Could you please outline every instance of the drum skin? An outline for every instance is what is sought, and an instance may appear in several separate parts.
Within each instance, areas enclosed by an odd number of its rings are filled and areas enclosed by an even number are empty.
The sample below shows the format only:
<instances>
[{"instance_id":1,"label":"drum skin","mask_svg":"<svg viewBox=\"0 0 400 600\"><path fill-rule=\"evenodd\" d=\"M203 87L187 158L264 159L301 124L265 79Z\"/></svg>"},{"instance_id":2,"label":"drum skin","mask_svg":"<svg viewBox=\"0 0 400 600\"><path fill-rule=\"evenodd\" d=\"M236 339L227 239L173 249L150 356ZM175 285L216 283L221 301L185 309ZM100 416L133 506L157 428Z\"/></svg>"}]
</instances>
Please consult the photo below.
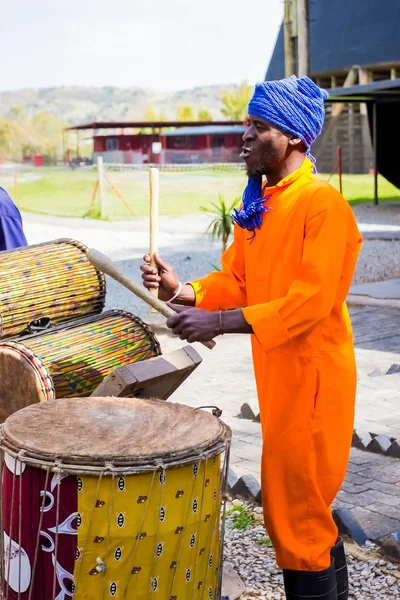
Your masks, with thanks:
<instances>
[{"instance_id":1,"label":"drum skin","mask_svg":"<svg viewBox=\"0 0 400 600\"><path fill-rule=\"evenodd\" d=\"M79 396L85 397L90 395L101 382L113 369L141 360L145 360L161 354L160 346L154 334L139 318L122 311L108 311L100 315L92 316L53 328L43 333L9 340L0 341L0 422L4 421L10 414L28 405L56 398Z\"/></svg>"},{"instance_id":2,"label":"drum skin","mask_svg":"<svg viewBox=\"0 0 400 600\"><path fill-rule=\"evenodd\" d=\"M220 570L221 457L226 454L230 441L230 430L216 417L189 407L153 400L95 398L52 401L26 408L11 416L2 427L1 442L3 469L2 503L3 509L3 537L6 555L4 593L8 590L10 600L29 600L49 600L54 597L96 600L115 597L142 600L153 598L181 600L217 598Z\"/></svg>"},{"instance_id":3,"label":"drum skin","mask_svg":"<svg viewBox=\"0 0 400 600\"><path fill-rule=\"evenodd\" d=\"M0 338L6 338L24 333L32 322L42 319L50 319L52 325L89 315L100 313L103 309L105 302L106 287L104 275L95 269L88 260L86 246L74 240L61 239L0 253L0 286L1 290L0 307Z\"/></svg>"}]
</instances>

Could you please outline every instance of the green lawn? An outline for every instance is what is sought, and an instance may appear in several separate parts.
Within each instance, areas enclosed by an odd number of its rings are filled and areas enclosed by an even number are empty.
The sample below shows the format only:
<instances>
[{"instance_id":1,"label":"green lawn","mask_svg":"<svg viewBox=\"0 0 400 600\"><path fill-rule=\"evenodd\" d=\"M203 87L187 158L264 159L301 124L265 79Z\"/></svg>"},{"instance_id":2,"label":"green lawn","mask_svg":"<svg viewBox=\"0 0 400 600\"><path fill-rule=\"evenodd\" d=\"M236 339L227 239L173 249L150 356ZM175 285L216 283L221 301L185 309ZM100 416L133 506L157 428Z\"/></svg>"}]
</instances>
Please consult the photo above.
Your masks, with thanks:
<instances>
[{"instance_id":1,"label":"green lawn","mask_svg":"<svg viewBox=\"0 0 400 600\"><path fill-rule=\"evenodd\" d=\"M24 211L69 217L98 217L98 203L91 207L91 200L96 180L96 171L80 170L44 169L34 171L35 180L24 180L23 176L19 177L16 195L13 181L0 179L0 183L14 197L19 208ZM160 174L160 215L172 215L196 214L201 206L217 200L220 193L228 202L241 194L246 183L245 171L225 171L203 170L199 171L169 172L163 171ZM136 216L148 216L149 193L148 173L136 171L107 171L108 176L124 197ZM373 175L345 175L343 179L343 191L346 198L352 203L373 202ZM129 211L111 188L106 183L106 219L123 219L132 217ZM380 201L400 201L400 191L381 177L379 183ZM338 188L338 177L333 175L331 182ZM321 175L327 179L328 175Z\"/></svg>"}]
</instances>

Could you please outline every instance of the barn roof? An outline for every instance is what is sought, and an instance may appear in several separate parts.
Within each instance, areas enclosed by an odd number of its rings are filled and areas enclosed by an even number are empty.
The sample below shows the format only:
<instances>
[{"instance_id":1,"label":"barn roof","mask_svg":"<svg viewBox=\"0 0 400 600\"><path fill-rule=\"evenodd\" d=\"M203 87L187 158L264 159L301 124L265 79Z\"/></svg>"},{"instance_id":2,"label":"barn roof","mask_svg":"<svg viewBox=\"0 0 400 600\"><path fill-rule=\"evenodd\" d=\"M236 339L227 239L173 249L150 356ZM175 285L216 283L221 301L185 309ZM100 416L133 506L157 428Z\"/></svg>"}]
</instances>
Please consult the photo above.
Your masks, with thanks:
<instances>
[{"instance_id":1,"label":"barn roof","mask_svg":"<svg viewBox=\"0 0 400 600\"><path fill-rule=\"evenodd\" d=\"M173 136L180 136L203 135L232 134L237 133L242 134L246 131L247 127L245 126L222 126L211 125L207 126L201 126L186 128L180 128L175 130L163 132L160 135L164 137Z\"/></svg>"},{"instance_id":2,"label":"barn roof","mask_svg":"<svg viewBox=\"0 0 400 600\"><path fill-rule=\"evenodd\" d=\"M311 71L312 75L349 70L353 65L368 66L400 62L400 0L314 0L310 5L310 35ZM267 80L279 79L284 77L284 45L283 26L281 28L266 75Z\"/></svg>"},{"instance_id":3,"label":"barn roof","mask_svg":"<svg viewBox=\"0 0 400 600\"><path fill-rule=\"evenodd\" d=\"M340 87L329 90L329 96L326 102L354 102L358 103L363 102L374 102L378 103L393 102L400 103L400 78L392 80L387 80L375 82L364 85L356 85L349 87Z\"/></svg>"},{"instance_id":4,"label":"barn roof","mask_svg":"<svg viewBox=\"0 0 400 600\"><path fill-rule=\"evenodd\" d=\"M65 128L65 130L90 130L88 129L96 130L107 129L152 128L157 129L173 127L199 127L199 121L188 121L184 122L180 121L110 121L108 122L91 122L77 125ZM242 125L242 121L230 121L222 120L220 121L204 121L203 125L222 125L227 126L238 125Z\"/></svg>"}]
</instances>

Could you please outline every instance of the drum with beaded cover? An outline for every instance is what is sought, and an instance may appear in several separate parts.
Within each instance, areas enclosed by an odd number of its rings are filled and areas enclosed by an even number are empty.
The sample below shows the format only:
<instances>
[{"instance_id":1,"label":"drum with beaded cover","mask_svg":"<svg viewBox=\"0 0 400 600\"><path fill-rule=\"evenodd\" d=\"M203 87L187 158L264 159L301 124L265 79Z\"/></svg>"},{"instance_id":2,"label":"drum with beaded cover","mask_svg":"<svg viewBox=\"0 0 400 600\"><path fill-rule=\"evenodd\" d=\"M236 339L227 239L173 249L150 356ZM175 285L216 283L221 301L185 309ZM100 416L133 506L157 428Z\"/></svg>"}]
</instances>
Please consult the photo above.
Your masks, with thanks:
<instances>
[{"instance_id":1,"label":"drum with beaded cover","mask_svg":"<svg viewBox=\"0 0 400 600\"><path fill-rule=\"evenodd\" d=\"M87 247L77 241L68 239L61 239L0 253L0 337L5 338L31 332L43 325L43 321L53 325L87 315L100 313L104 307L106 288L104 275L94 268L87 258Z\"/></svg>"},{"instance_id":2,"label":"drum with beaded cover","mask_svg":"<svg viewBox=\"0 0 400 600\"><path fill-rule=\"evenodd\" d=\"M109 398L72 398L30 406L10 416L2 427L0 437L2 476L0 542L3 546L3 595L11 600L46 600L55 599L96 600L112 598L135 600L212 600L220 597L221 575L221 551L223 534L225 490L231 432L218 418L202 410L156 400Z\"/></svg>"},{"instance_id":3,"label":"drum with beaded cover","mask_svg":"<svg viewBox=\"0 0 400 600\"><path fill-rule=\"evenodd\" d=\"M161 354L160 346L153 332L138 318L129 313L121 311L107 311L102 314L88 317L58 326L39 334L0 341L0 422L4 421L10 414L30 404L58 398L77 396L89 396L109 373L114 369L134 362L151 358Z\"/></svg>"}]
</instances>

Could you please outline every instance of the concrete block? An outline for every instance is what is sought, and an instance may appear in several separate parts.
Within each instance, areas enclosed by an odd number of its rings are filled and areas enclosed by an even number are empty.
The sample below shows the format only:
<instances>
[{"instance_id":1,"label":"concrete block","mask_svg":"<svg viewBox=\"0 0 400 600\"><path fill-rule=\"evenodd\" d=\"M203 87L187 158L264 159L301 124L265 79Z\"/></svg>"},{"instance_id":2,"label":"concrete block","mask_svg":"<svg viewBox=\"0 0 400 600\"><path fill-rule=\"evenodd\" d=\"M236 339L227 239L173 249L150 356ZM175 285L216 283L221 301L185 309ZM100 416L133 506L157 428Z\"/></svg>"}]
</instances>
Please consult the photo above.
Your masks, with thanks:
<instances>
[{"instance_id":1,"label":"concrete block","mask_svg":"<svg viewBox=\"0 0 400 600\"><path fill-rule=\"evenodd\" d=\"M341 507L333 510L333 517L336 524L338 528L340 534L347 535L356 542L360 546L364 545L367 540L367 537L363 529L357 520L352 513L348 508Z\"/></svg>"},{"instance_id":2,"label":"concrete block","mask_svg":"<svg viewBox=\"0 0 400 600\"><path fill-rule=\"evenodd\" d=\"M372 438L371 434L369 432L361 430L353 431L352 446L360 449L364 451L370 442L371 442Z\"/></svg>"},{"instance_id":3,"label":"concrete block","mask_svg":"<svg viewBox=\"0 0 400 600\"><path fill-rule=\"evenodd\" d=\"M382 435L375 435L369 443L366 448L366 450L376 453L385 454L392 444L391 440L388 436Z\"/></svg>"},{"instance_id":4,"label":"concrete block","mask_svg":"<svg viewBox=\"0 0 400 600\"><path fill-rule=\"evenodd\" d=\"M227 484L228 492L232 492L233 489L237 483L239 479L239 478L234 471L230 468L228 470L227 480Z\"/></svg>"},{"instance_id":5,"label":"concrete block","mask_svg":"<svg viewBox=\"0 0 400 600\"><path fill-rule=\"evenodd\" d=\"M387 448L386 455L389 456L400 459L400 445L396 440L394 441L393 441L388 449Z\"/></svg>"},{"instance_id":6,"label":"concrete block","mask_svg":"<svg viewBox=\"0 0 400 600\"><path fill-rule=\"evenodd\" d=\"M400 561L400 530L394 534L390 537L382 540L380 542L382 549L386 555L397 561Z\"/></svg>"},{"instance_id":7,"label":"concrete block","mask_svg":"<svg viewBox=\"0 0 400 600\"><path fill-rule=\"evenodd\" d=\"M251 475L243 475L235 484L232 489L232 493L233 495L242 497L247 500L258 503L261 503L261 489L260 485L255 477Z\"/></svg>"},{"instance_id":8,"label":"concrete block","mask_svg":"<svg viewBox=\"0 0 400 600\"><path fill-rule=\"evenodd\" d=\"M252 399L243 404L242 404L240 413L242 418L247 419L253 420L258 418L259 416L259 405L257 400L256 399Z\"/></svg>"},{"instance_id":9,"label":"concrete block","mask_svg":"<svg viewBox=\"0 0 400 600\"><path fill-rule=\"evenodd\" d=\"M235 600L239 599L241 595L245 592L245 586L243 582L239 576L234 569L232 565L226 564L223 566L221 599L227 598L230 600Z\"/></svg>"}]
</instances>

